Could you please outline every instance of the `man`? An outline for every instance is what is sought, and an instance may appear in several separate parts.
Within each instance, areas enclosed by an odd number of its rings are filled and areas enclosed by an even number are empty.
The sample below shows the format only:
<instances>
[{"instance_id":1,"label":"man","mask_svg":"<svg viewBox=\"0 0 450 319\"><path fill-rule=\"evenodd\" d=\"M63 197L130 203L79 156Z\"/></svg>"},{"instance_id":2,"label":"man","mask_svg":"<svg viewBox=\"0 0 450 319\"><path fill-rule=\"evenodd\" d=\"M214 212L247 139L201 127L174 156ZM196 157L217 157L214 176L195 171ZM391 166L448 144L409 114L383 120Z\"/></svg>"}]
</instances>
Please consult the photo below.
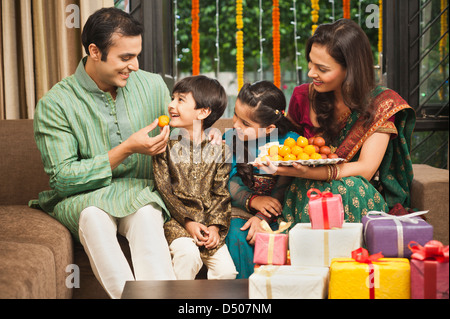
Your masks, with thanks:
<instances>
[{"instance_id":1,"label":"man","mask_svg":"<svg viewBox=\"0 0 450 319\"><path fill-rule=\"evenodd\" d=\"M38 103L34 119L35 138L42 157L45 169L50 178L51 190L39 194L39 206L66 226L76 239L80 240L88 256L95 275L111 298L120 298L125 282L129 280L175 280L168 246L163 231L163 223L169 216L164 203L154 188L151 156L164 152L169 136L169 128L157 129L157 117L165 113L167 106L171 101L168 89L160 76L139 70L138 57L141 52L143 28L139 22L121 10L113 8L104 8L94 13L87 21L82 34L82 40L87 56L80 63L75 73L54 86ZM134 276L116 238L117 231L128 238L132 257Z\"/></svg>"}]
</instances>

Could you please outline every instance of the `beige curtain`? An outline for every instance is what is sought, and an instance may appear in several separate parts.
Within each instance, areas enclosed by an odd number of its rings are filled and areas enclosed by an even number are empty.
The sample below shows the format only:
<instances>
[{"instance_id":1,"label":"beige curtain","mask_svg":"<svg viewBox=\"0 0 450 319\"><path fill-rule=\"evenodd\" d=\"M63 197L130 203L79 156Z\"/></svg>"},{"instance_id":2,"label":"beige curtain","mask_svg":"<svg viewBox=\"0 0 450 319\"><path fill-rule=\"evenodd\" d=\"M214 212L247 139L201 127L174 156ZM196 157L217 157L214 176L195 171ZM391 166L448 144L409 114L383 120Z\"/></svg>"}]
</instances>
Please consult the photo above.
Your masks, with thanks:
<instances>
[{"instance_id":1,"label":"beige curtain","mask_svg":"<svg viewBox=\"0 0 450 319\"><path fill-rule=\"evenodd\" d=\"M0 11L0 119L33 119L36 103L53 85L74 72L83 54L80 37L82 27L89 16L99 8L114 6L114 0L1 0Z\"/></svg>"}]
</instances>

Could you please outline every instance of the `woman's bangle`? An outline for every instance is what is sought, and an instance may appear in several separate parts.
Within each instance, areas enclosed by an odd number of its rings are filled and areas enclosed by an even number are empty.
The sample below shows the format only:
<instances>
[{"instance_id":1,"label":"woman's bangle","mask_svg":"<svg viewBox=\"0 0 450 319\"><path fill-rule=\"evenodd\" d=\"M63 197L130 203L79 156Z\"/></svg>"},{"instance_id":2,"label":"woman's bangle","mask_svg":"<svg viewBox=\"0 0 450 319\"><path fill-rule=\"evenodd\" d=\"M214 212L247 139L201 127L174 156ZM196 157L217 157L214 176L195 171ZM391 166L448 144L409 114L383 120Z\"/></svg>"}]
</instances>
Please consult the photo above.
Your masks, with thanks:
<instances>
[{"instance_id":1,"label":"woman's bangle","mask_svg":"<svg viewBox=\"0 0 450 319\"><path fill-rule=\"evenodd\" d=\"M336 164L335 163L336 168L336 172L337 170L335 180L338 180L339 178L340 173L340 169L338 165Z\"/></svg>"},{"instance_id":2,"label":"woman's bangle","mask_svg":"<svg viewBox=\"0 0 450 319\"><path fill-rule=\"evenodd\" d=\"M327 169L327 175L328 173L327 177L326 182L329 183L331 182L332 172L332 170L331 165L326 165Z\"/></svg>"}]
</instances>

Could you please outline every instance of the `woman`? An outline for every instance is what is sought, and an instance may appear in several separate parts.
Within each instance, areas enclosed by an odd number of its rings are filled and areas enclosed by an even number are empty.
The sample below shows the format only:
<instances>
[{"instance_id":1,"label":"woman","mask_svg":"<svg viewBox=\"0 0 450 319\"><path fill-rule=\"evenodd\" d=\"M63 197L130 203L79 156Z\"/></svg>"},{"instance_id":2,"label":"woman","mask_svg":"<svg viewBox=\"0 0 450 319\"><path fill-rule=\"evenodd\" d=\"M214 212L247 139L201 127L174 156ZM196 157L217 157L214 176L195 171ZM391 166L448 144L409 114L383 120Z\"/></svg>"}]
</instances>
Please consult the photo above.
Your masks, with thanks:
<instances>
[{"instance_id":1,"label":"woman","mask_svg":"<svg viewBox=\"0 0 450 319\"><path fill-rule=\"evenodd\" d=\"M314 188L342 195L346 222L360 222L362 217L370 210L378 210L387 211L398 202L407 207L410 202L409 194L413 173L409 151L412 132L415 124L415 114L412 108L394 91L375 85L372 53L368 38L360 27L354 21L343 19L333 23L319 26L314 34L308 41L306 51L309 69L308 77L312 78L312 83L299 86L294 91L289 107L288 117L302 129L305 137L322 136L331 147L335 147L339 157L346 160L341 164L312 167L296 164L292 167L278 167L275 174L296 177L286 193L284 208L282 214L284 219L294 223L309 222L307 190ZM276 170L272 163L268 163L266 170Z\"/></svg>"}]
</instances>

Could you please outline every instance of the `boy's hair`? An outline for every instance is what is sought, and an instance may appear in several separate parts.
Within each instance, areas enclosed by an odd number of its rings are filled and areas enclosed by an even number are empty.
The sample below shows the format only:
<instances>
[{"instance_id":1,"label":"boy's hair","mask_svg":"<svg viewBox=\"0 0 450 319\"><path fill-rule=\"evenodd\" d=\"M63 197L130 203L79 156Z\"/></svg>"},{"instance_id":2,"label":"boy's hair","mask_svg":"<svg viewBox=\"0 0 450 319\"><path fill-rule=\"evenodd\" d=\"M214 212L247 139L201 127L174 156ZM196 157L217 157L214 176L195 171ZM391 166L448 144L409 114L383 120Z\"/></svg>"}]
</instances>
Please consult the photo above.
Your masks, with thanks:
<instances>
[{"instance_id":1,"label":"boy's hair","mask_svg":"<svg viewBox=\"0 0 450 319\"><path fill-rule=\"evenodd\" d=\"M210 127L223 115L228 103L226 92L220 83L216 80L202 75L192 76L184 78L177 82L173 89L173 93L191 93L196 104L195 109L209 108L211 111L210 115L203 121L203 129L206 129Z\"/></svg>"},{"instance_id":2,"label":"boy's hair","mask_svg":"<svg viewBox=\"0 0 450 319\"><path fill-rule=\"evenodd\" d=\"M102 8L91 15L84 26L81 38L86 54L89 55L89 44L95 44L102 53L101 61L106 61L109 51L109 49L112 44L112 34L117 33L123 36L138 36L143 34L143 28L142 24L130 15L122 10L113 7L109 8Z\"/></svg>"}]
</instances>

